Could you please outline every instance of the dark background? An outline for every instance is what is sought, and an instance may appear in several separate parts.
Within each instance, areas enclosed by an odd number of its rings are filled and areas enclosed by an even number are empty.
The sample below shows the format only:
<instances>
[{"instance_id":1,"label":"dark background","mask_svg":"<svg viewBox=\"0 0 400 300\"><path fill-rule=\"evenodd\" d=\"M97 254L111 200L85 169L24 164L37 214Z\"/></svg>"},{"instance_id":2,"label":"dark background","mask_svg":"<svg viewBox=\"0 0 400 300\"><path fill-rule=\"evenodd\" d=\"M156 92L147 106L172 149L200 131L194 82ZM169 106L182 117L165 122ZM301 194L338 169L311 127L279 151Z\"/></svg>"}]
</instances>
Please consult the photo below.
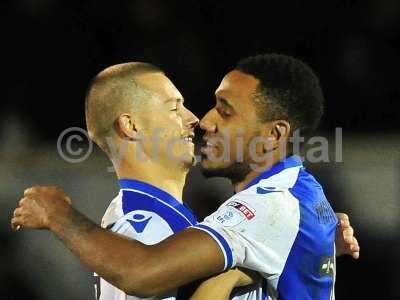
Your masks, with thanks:
<instances>
[{"instance_id":1,"label":"dark background","mask_svg":"<svg viewBox=\"0 0 400 300\"><path fill-rule=\"evenodd\" d=\"M54 183L66 187L67 191L80 200L75 201L77 207L98 222L107 205L117 190L115 175L105 170L110 163L96 150L92 158L78 165L67 164L57 155L56 142L60 133L71 125L85 128L84 111L84 94L90 78L107 66L128 61L145 61L161 66L184 96L188 107L200 117L213 105L213 94L224 74L231 70L240 58L258 53L277 52L292 55L302 59L312 66L320 78L326 98L326 110L319 132L332 138L336 127L343 128L343 161L308 165L323 184L334 209L349 213L362 249L360 260L355 262L348 258L340 258L338 264L337 299L400 299L398 287L400 208L398 196L400 131L399 77L400 61L400 1L271 1L234 3L230 1L163 1L159 0L93 1L18 0L0 3L2 16L0 20L2 59L1 77L3 96L0 102L0 269L0 293L3 299L90 299L92 291L90 275L68 251L47 232L28 232L12 234L8 228L9 217L24 187L39 183ZM203 181L198 170L193 169L184 196L203 217L231 192L226 182L211 179L208 193L202 189Z\"/></svg>"}]
</instances>

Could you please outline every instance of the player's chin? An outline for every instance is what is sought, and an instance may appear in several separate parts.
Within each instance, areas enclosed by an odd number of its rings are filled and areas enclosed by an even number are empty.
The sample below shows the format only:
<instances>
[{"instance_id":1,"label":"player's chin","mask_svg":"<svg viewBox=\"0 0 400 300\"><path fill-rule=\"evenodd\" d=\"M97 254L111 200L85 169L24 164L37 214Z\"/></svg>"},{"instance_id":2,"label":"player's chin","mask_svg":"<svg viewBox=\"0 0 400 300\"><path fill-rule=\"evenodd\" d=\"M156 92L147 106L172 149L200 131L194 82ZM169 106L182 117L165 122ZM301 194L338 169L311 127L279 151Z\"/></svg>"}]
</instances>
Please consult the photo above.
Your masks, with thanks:
<instances>
[{"instance_id":1,"label":"player's chin","mask_svg":"<svg viewBox=\"0 0 400 300\"><path fill-rule=\"evenodd\" d=\"M229 164L226 162L217 161L213 159L211 159L206 155L202 154L201 159L201 169L204 175L211 174L217 174L226 169Z\"/></svg>"},{"instance_id":2,"label":"player's chin","mask_svg":"<svg viewBox=\"0 0 400 300\"><path fill-rule=\"evenodd\" d=\"M201 153L201 164L203 168L208 169L216 169L225 168L228 163L229 165L229 162L225 161L223 158L214 156L213 154L207 154Z\"/></svg>"},{"instance_id":3,"label":"player's chin","mask_svg":"<svg viewBox=\"0 0 400 300\"><path fill-rule=\"evenodd\" d=\"M193 151L191 151L187 153L183 155L182 155L180 160L182 164L188 168L189 168L195 165L196 164L196 160L195 155Z\"/></svg>"}]
</instances>

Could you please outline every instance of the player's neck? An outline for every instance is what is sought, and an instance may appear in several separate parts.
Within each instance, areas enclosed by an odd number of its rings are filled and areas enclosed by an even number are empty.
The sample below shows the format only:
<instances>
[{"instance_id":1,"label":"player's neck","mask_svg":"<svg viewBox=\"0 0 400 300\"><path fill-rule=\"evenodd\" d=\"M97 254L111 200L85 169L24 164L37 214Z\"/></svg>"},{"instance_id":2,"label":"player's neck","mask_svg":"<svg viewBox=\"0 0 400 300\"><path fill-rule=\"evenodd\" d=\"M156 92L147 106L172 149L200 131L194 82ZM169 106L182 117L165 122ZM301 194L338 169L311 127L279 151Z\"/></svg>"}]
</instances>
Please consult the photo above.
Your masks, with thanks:
<instances>
[{"instance_id":1,"label":"player's neck","mask_svg":"<svg viewBox=\"0 0 400 300\"><path fill-rule=\"evenodd\" d=\"M188 170L179 167L173 168L163 166L159 163L149 162L143 163L121 163L121 166L117 170L117 175L119 179L124 178L128 178L141 181L155 186L171 194L174 198L180 202L182 202L182 194L185 181Z\"/></svg>"},{"instance_id":2,"label":"player's neck","mask_svg":"<svg viewBox=\"0 0 400 300\"><path fill-rule=\"evenodd\" d=\"M242 181L238 182L232 183L234 188L235 193L237 193L243 190L248 184L262 173L268 170L284 158L283 154L282 154L278 152L268 159L268 160L258 164L254 165L256 167L251 168L251 170Z\"/></svg>"}]
</instances>

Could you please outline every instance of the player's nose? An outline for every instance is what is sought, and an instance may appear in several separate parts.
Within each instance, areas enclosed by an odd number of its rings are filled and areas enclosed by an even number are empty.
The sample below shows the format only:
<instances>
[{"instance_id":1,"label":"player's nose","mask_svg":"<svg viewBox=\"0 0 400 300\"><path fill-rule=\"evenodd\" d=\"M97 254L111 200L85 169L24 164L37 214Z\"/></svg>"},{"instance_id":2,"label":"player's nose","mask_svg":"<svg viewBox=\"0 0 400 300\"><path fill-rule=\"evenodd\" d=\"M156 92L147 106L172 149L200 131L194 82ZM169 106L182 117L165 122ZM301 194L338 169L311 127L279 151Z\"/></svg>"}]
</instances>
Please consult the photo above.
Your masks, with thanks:
<instances>
[{"instance_id":1,"label":"player's nose","mask_svg":"<svg viewBox=\"0 0 400 300\"><path fill-rule=\"evenodd\" d=\"M192 129L198 126L199 122L199 120L196 115L193 114L190 110L186 109L185 118L184 123L186 127Z\"/></svg>"},{"instance_id":2,"label":"player's nose","mask_svg":"<svg viewBox=\"0 0 400 300\"><path fill-rule=\"evenodd\" d=\"M207 132L215 133L217 127L215 122L213 122L212 115L212 111L209 111L200 121L200 128L203 130Z\"/></svg>"}]
</instances>

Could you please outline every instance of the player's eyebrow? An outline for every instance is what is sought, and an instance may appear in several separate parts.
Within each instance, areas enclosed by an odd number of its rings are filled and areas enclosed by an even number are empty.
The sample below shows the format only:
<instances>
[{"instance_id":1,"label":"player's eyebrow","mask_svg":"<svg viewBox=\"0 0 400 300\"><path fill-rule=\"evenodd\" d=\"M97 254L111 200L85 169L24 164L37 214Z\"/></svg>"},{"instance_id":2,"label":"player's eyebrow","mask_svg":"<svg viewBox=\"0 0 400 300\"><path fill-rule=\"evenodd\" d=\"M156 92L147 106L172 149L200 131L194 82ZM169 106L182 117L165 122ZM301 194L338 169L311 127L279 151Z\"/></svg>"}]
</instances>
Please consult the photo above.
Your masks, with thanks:
<instances>
[{"instance_id":1,"label":"player's eyebrow","mask_svg":"<svg viewBox=\"0 0 400 300\"><path fill-rule=\"evenodd\" d=\"M184 99L182 98L177 98L171 97L173 98L169 98L165 100L165 103L172 102L181 102L182 104L184 103Z\"/></svg>"},{"instance_id":2,"label":"player's eyebrow","mask_svg":"<svg viewBox=\"0 0 400 300\"><path fill-rule=\"evenodd\" d=\"M234 109L232 105L229 102L229 101L224 98L220 97L217 97L217 101L218 101L224 106L229 108Z\"/></svg>"}]
</instances>

